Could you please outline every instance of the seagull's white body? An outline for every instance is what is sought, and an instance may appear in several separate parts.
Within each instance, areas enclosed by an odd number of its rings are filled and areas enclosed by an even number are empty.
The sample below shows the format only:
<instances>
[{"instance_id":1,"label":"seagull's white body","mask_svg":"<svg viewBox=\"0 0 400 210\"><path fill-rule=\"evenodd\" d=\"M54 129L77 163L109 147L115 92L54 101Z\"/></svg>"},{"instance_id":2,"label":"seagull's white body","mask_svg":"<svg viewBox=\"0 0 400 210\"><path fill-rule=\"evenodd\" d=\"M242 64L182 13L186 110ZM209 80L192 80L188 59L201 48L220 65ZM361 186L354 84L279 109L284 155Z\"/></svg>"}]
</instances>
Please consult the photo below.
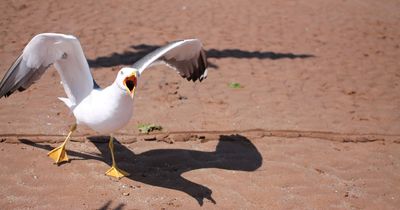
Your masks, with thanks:
<instances>
[{"instance_id":1,"label":"seagull's white body","mask_svg":"<svg viewBox=\"0 0 400 210\"><path fill-rule=\"evenodd\" d=\"M81 101L72 111L77 121L77 124L83 124L100 133L110 133L118 130L128 123L132 116L133 108L133 99L123 90L116 85L114 82L112 85L102 90L93 89L90 94Z\"/></svg>"}]
</instances>

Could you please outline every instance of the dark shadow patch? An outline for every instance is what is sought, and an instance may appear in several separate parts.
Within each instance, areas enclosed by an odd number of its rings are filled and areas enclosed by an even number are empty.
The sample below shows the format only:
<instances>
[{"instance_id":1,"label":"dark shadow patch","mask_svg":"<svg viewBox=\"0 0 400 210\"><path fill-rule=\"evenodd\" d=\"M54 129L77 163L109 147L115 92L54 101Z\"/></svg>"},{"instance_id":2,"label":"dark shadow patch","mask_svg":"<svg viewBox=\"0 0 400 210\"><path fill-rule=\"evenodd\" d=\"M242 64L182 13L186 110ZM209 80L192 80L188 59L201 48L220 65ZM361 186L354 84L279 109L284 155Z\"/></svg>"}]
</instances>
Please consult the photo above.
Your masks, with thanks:
<instances>
[{"instance_id":1,"label":"dark shadow patch","mask_svg":"<svg viewBox=\"0 0 400 210\"><path fill-rule=\"evenodd\" d=\"M87 59L88 63L91 68L107 67L111 67L121 65L133 65L137 61L149 53L158 48L162 45L156 45L140 44L138 45L132 45L131 47L132 51L126 51L122 53L113 53L108 56L101 56L94 59ZM263 59L269 59L273 60L280 59L302 59L316 57L311 54L305 54L283 53L267 51L249 51L238 49L225 49L221 50L215 49L206 50L207 58L214 58L218 59L225 58L250 59L252 58ZM208 62L210 68L218 68L218 66L212 63Z\"/></svg>"},{"instance_id":2,"label":"dark shadow patch","mask_svg":"<svg viewBox=\"0 0 400 210\"><path fill-rule=\"evenodd\" d=\"M110 206L112 202L111 200L109 201L99 208L97 209L100 210L111 210L109 209L116 210L122 210L125 205L125 204L122 203L117 206L118 207L112 208Z\"/></svg>"},{"instance_id":3,"label":"dark shadow patch","mask_svg":"<svg viewBox=\"0 0 400 210\"><path fill-rule=\"evenodd\" d=\"M182 174L192 170L208 168L216 168L229 170L246 171L256 171L262 164L262 156L252 142L245 137L240 135L221 135L215 151L210 152L182 149L158 149L152 150L138 154L134 153L125 146L115 141L116 160L120 168L130 173L129 179L155 186L182 191L186 193L198 201L199 205L203 205L204 199L207 199L215 204L216 202L212 197L212 190L207 187L183 178ZM107 142L109 137L103 136L99 137L88 137L101 152L101 156L94 155L71 151L68 151L68 155L84 159L94 159L106 162L111 167L111 158ZM23 138L20 142L49 151L54 148L48 145L37 144Z\"/></svg>"}]
</instances>

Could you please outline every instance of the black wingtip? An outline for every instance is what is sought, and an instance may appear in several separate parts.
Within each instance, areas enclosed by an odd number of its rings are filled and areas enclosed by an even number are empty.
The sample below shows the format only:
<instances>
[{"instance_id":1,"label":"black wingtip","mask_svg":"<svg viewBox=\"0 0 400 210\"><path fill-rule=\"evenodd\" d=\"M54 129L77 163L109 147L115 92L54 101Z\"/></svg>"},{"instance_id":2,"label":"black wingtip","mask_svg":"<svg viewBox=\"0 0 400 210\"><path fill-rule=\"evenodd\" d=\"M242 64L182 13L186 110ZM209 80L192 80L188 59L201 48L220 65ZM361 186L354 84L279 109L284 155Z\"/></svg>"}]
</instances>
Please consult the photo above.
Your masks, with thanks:
<instances>
[{"instance_id":1,"label":"black wingtip","mask_svg":"<svg viewBox=\"0 0 400 210\"><path fill-rule=\"evenodd\" d=\"M14 92L8 92L3 96L6 98L7 98Z\"/></svg>"},{"instance_id":2,"label":"black wingtip","mask_svg":"<svg viewBox=\"0 0 400 210\"><path fill-rule=\"evenodd\" d=\"M201 70L198 75L197 78L198 78L200 82L207 77L207 70L208 66L207 57L204 50L205 49L201 49L201 51L199 57L198 64L199 62L199 69Z\"/></svg>"}]
</instances>

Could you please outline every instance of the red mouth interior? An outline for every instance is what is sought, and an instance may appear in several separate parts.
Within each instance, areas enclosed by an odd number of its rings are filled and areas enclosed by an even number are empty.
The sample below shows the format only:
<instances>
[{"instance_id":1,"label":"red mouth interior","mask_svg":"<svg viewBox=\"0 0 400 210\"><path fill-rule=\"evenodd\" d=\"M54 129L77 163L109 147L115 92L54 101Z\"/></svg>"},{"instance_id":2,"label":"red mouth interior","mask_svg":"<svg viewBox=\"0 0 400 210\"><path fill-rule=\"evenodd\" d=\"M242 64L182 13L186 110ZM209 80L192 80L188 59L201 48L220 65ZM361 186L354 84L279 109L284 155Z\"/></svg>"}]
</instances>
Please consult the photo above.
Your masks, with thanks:
<instances>
[{"instance_id":1,"label":"red mouth interior","mask_svg":"<svg viewBox=\"0 0 400 210\"><path fill-rule=\"evenodd\" d=\"M132 77L127 77L124 81L125 85L129 90L129 91L133 92L131 91L134 90L136 86L137 81L135 76L130 76Z\"/></svg>"}]
</instances>

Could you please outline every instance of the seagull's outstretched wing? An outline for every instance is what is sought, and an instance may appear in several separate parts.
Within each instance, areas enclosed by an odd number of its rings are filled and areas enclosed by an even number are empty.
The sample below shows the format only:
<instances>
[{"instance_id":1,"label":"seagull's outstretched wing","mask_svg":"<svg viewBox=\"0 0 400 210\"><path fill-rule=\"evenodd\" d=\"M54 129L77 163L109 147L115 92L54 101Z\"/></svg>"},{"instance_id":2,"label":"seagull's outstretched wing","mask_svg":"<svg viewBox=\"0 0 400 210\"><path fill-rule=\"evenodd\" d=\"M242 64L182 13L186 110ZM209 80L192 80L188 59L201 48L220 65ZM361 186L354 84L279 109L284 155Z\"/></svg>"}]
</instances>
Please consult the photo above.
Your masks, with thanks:
<instances>
[{"instance_id":1,"label":"seagull's outstretched wing","mask_svg":"<svg viewBox=\"0 0 400 210\"><path fill-rule=\"evenodd\" d=\"M205 53L202 48L202 44L199 40L195 39L190 39L186 40L183 40L170 43L153 51L135 63L132 67L138 70L140 74L148 67L156 63L162 62L176 70L177 70L180 75L190 81L190 80L194 81L198 80L202 81L207 75L207 61Z\"/></svg>"},{"instance_id":2,"label":"seagull's outstretched wing","mask_svg":"<svg viewBox=\"0 0 400 210\"><path fill-rule=\"evenodd\" d=\"M44 33L36 36L30 41L21 54L9 69L0 83L0 97L11 95L15 90L23 91L28 88L41 77L47 68L54 63L57 70L60 75L65 91L71 103L75 105L88 95L93 88L94 84L93 79L88 64L78 40L74 36L61 34L49 33Z\"/></svg>"}]
</instances>

